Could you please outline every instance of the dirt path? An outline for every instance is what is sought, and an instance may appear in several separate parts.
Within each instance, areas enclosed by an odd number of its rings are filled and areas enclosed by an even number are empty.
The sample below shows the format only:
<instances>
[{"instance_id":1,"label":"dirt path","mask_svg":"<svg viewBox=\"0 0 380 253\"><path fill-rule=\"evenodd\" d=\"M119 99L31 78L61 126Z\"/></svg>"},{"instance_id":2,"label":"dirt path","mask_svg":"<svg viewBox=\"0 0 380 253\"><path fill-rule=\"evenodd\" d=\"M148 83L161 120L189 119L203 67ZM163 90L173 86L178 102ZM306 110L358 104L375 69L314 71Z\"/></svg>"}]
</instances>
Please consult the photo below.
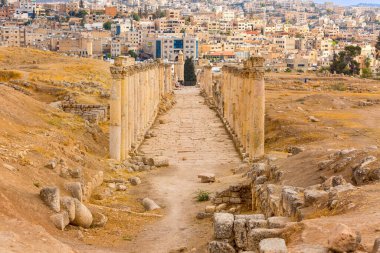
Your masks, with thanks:
<instances>
[{"instance_id":1,"label":"dirt path","mask_svg":"<svg viewBox=\"0 0 380 253\"><path fill-rule=\"evenodd\" d=\"M206 243L211 237L211 220L196 220L195 215L207 204L194 201L195 192L199 189L214 191L230 180L231 170L241 161L229 137L216 113L207 107L197 88L184 88L176 92L177 103L167 114L160 118L165 120L165 124L156 124L153 129L157 137L145 141L141 148L146 154L169 156L170 166L164 169L159 169L143 178L144 183L135 188L136 194L142 197L144 193L164 207L165 217L150 226L128 245L128 252L166 252L184 246L190 249L197 248L196 252L203 252ZM198 174L204 172L214 172L220 181L213 184L201 184L197 178Z\"/></svg>"}]
</instances>

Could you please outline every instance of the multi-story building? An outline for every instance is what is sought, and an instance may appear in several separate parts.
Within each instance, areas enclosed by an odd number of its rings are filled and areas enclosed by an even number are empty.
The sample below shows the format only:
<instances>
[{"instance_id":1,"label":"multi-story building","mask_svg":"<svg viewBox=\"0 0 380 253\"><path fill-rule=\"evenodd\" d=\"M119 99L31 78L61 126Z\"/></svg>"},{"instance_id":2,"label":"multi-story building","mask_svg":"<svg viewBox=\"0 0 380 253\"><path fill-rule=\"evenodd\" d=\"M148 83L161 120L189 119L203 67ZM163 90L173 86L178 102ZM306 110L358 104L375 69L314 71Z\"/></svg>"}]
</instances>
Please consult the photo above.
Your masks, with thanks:
<instances>
[{"instance_id":1,"label":"multi-story building","mask_svg":"<svg viewBox=\"0 0 380 253\"><path fill-rule=\"evenodd\" d=\"M194 60L198 59L199 49L198 37L192 37L187 35L177 36L160 35L151 38L147 38L143 46L144 52L151 54L155 59L159 58L164 59L171 61L175 61L178 57L179 52L183 52L185 58L193 58Z\"/></svg>"}]
</instances>

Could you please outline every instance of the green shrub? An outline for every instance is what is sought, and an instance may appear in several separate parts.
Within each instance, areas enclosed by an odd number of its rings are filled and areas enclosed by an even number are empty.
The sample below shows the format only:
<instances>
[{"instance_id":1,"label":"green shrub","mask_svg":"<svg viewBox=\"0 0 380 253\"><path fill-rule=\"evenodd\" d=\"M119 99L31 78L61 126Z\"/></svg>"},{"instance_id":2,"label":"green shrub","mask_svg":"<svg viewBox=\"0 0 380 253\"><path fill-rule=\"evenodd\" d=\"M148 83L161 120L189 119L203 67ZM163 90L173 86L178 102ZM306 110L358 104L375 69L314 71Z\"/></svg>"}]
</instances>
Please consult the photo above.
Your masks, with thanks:
<instances>
[{"instance_id":1,"label":"green shrub","mask_svg":"<svg viewBox=\"0 0 380 253\"><path fill-rule=\"evenodd\" d=\"M198 190L196 193L196 200L199 202L207 201L211 198L210 197L209 195L211 194L207 191L203 190Z\"/></svg>"}]
</instances>

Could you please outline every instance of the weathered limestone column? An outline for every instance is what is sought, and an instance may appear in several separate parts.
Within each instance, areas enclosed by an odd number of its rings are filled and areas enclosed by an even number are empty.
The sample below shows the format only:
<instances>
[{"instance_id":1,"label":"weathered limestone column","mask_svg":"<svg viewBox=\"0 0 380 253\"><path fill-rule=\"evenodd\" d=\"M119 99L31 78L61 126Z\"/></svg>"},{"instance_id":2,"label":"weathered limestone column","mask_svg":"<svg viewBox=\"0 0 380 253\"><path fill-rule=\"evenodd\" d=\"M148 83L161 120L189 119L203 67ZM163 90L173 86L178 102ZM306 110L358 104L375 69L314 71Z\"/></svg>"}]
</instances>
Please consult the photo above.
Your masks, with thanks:
<instances>
[{"instance_id":1,"label":"weathered limestone column","mask_svg":"<svg viewBox=\"0 0 380 253\"><path fill-rule=\"evenodd\" d=\"M125 77L123 58L120 57L115 60L115 64L110 68L113 79L111 90L110 99L110 132L109 136L110 140L109 146L110 152L110 156L112 159L121 160L121 134L122 136L121 129L121 123L122 118L121 111L121 102L122 92L121 88L123 80Z\"/></svg>"},{"instance_id":2,"label":"weathered limestone column","mask_svg":"<svg viewBox=\"0 0 380 253\"><path fill-rule=\"evenodd\" d=\"M206 65L204 68L204 89L208 97L212 97L213 96L212 91L212 69L211 65Z\"/></svg>"},{"instance_id":3,"label":"weathered limestone column","mask_svg":"<svg viewBox=\"0 0 380 253\"><path fill-rule=\"evenodd\" d=\"M256 158L260 157L264 155L265 129L265 93L264 70L264 58L258 57L254 57L249 59L248 67L251 67L251 75L254 81L253 86L253 107L254 111L253 116L253 143L251 152L252 158Z\"/></svg>"},{"instance_id":4,"label":"weathered limestone column","mask_svg":"<svg viewBox=\"0 0 380 253\"><path fill-rule=\"evenodd\" d=\"M177 61L178 67L178 72L177 76L179 81L184 81L184 55L182 51L180 51L178 55L178 63Z\"/></svg>"}]
</instances>

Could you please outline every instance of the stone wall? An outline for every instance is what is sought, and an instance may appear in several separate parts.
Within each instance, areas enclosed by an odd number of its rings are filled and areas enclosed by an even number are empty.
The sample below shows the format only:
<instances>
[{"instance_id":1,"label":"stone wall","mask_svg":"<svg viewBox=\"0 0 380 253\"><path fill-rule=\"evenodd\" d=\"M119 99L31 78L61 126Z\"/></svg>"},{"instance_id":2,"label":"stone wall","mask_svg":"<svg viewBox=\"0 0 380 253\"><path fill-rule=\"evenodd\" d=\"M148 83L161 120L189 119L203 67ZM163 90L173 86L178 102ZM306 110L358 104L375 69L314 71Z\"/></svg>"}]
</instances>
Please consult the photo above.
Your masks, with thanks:
<instances>
[{"instance_id":1,"label":"stone wall","mask_svg":"<svg viewBox=\"0 0 380 253\"><path fill-rule=\"evenodd\" d=\"M66 102L62 102L61 106L63 111L70 113L72 113L80 116L86 120L90 121L89 122L98 124L98 123L107 121L109 116L108 113L108 106L106 105L99 105L81 104Z\"/></svg>"},{"instance_id":2,"label":"stone wall","mask_svg":"<svg viewBox=\"0 0 380 253\"><path fill-rule=\"evenodd\" d=\"M251 194L251 185L249 184L239 184L237 185L232 185L226 189L218 191L215 193L215 197L212 199L212 203L216 205L226 204L227 206L226 207L230 206L234 206L232 210L239 211L242 207L246 210L251 210L252 197Z\"/></svg>"},{"instance_id":3,"label":"stone wall","mask_svg":"<svg viewBox=\"0 0 380 253\"><path fill-rule=\"evenodd\" d=\"M217 111L231 135L237 147L243 156L252 159L258 158L264 156L264 127L265 105L264 63L264 59L259 57L253 57L245 62L243 66L223 66L221 75L213 75L211 66L204 66L198 76L199 85L207 99Z\"/></svg>"}]
</instances>

